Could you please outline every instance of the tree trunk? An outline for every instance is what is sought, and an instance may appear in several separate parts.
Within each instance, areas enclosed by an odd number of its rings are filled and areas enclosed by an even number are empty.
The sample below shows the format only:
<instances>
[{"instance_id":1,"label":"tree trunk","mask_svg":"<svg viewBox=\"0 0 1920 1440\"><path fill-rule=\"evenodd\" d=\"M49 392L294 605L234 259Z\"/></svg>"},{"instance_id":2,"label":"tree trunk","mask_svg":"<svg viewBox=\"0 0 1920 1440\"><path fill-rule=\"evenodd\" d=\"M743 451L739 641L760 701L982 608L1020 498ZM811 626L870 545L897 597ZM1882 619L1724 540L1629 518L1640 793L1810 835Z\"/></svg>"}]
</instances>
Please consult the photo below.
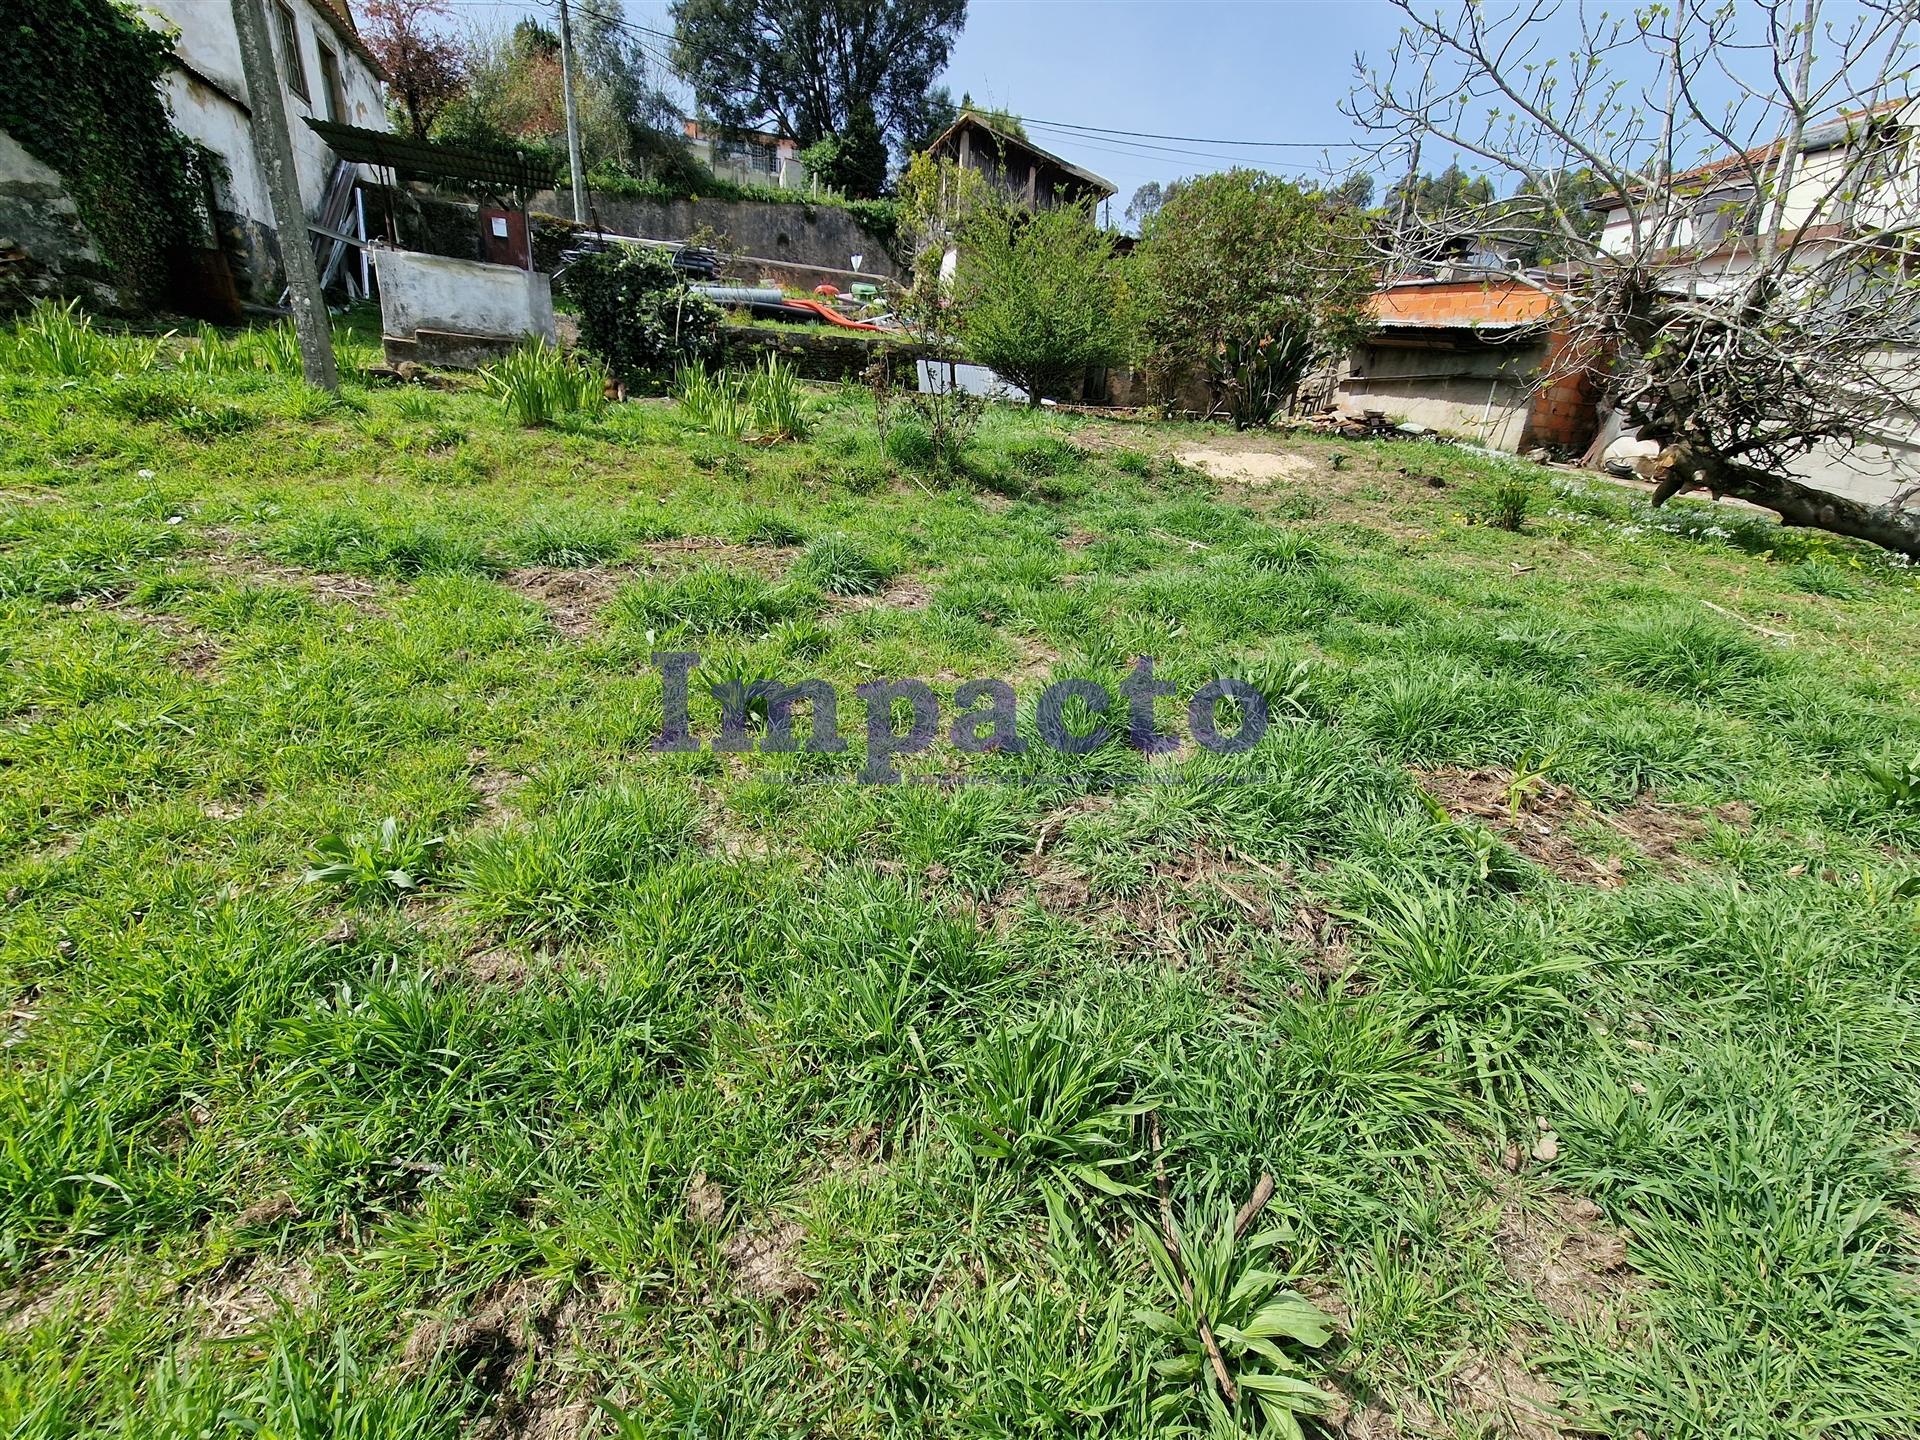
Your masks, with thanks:
<instances>
[{"instance_id":1,"label":"tree trunk","mask_svg":"<svg viewBox=\"0 0 1920 1440\"><path fill-rule=\"evenodd\" d=\"M1656 487L1652 502L1657 508L1673 495L1689 488L1704 487L1717 494L1729 494L1777 512L1785 525L1820 529L1866 541L1920 560L1920 512L1890 505L1874 506L1823 491L1794 480L1726 460L1707 451L1689 445L1670 445L1661 453L1654 465Z\"/></svg>"}]
</instances>

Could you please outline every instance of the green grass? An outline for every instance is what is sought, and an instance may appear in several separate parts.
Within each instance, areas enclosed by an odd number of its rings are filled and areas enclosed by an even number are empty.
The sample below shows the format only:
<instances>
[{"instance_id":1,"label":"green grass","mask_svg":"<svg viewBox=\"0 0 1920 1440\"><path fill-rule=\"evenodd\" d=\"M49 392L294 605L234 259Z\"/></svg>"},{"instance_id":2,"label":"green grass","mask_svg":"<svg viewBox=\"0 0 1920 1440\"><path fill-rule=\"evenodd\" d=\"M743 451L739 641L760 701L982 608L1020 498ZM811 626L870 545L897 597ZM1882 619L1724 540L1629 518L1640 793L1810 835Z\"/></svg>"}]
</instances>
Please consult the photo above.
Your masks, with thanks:
<instances>
[{"instance_id":1,"label":"green grass","mask_svg":"<svg viewBox=\"0 0 1920 1440\"><path fill-rule=\"evenodd\" d=\"M1172 458L1217 433L994 409L950 475L902 428L883 445L862 390L808 391L771 445L665 401L595 404L528 428L482 388L370 387L367 321L342 326L342 395L308 390L276 332L129 337L45 311L0 339L0 975L0 1433L23 1436L1037 1436L1327 1433L1524 1434L1494 1375L1603 1435L1904 1437L1919 1431L1920 617L1913 574L1869 551L1699 503L1650 512L1634 492L1428 444L1274 439L1312 470L1301 480L1235 490ZM918 675L944 703L972 676L1010 679L1024 738L1049 679L1118 683L1144 653L1182 692L1156 706L1162 730L1215 674L1252 684L1274 721L1252 753L903 755L907 772L997 783L857 785L858 753L652 753L663 700L654 651L696 648L695 727L716 732L710 685L823 676L840 687L842 734L865 730L856 684ZM1240 1399L1222 1400L1199 1318L1207 1318ZM1274 1194L1238 1239L1233 1217L1266 1174ZM1167 1259L1170 1218L1193 1297Z\"/></svg>"}]
</instances>

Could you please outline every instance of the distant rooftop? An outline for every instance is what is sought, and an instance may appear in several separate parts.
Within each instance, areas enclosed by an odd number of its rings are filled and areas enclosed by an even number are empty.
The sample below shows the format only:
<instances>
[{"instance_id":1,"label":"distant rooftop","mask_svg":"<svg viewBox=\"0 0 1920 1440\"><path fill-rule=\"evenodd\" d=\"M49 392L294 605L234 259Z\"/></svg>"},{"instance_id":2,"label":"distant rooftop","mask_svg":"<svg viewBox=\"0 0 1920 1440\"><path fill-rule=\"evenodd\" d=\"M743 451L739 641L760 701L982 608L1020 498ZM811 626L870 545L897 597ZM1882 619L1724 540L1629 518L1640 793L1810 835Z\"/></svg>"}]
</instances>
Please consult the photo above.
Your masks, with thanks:
<instances>
[{"instance_id":1,"label":"distant rooftop","mask_svg":"<svg viewBox=\"0 0 1920 1440\"><path fill-rule=\"evenodd\" d=\"M1004 161L1013 158L1024 159L1028 165L1039 164L1064 172L1101 199L1112 197L1118 189L1112 182L1020 136L993 125L976 112L967 110L926 147L926 153L957 151L959 138L966 130L981 132Z\"/></svg>"}]
</instances>

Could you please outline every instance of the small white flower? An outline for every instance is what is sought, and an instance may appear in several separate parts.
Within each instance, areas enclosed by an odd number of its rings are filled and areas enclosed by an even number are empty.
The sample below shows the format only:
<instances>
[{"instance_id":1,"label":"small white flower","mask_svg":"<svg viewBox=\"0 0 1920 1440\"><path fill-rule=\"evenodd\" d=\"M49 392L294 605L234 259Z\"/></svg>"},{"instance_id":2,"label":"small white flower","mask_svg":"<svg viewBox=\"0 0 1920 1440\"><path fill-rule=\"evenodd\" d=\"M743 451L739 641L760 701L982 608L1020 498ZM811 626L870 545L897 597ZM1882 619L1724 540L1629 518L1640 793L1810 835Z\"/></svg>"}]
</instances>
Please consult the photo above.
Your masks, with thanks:
<instances>
[{"instance_id":1,"label":"small white flower","mask_svg":"<svg viewBox=\"0 0 1920 1440\"><path fill-rule=\"evenodd\" d=\"M138 478L145 480L152 480L155 476L155 472L151 469L143 468L136 471Z\"/></svg>"}]
</instances>

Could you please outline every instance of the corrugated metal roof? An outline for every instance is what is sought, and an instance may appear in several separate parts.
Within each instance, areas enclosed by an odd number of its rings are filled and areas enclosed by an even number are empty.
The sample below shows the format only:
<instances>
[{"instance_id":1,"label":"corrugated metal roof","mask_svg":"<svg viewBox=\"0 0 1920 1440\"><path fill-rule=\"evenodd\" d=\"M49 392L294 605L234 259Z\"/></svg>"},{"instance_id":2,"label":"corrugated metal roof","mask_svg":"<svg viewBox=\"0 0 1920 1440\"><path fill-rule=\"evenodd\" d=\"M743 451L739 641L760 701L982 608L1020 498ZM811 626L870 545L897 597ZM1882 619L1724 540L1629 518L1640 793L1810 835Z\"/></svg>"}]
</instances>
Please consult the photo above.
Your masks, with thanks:
<instances>
[{"instance_id":1,"label":"corrugated metal roof","mask_svg":"<svg viewBox=\"0 0 1920 1440\"><path fill-rule=\"evenodd\" d=\"M405 177L454 182L485 193L526 195L552 186L558 169L557 159L547 153L513 149L464 146L307 118L304 122L321 137L342 161L385 167Z\"/></svg>"}]
</instances>

